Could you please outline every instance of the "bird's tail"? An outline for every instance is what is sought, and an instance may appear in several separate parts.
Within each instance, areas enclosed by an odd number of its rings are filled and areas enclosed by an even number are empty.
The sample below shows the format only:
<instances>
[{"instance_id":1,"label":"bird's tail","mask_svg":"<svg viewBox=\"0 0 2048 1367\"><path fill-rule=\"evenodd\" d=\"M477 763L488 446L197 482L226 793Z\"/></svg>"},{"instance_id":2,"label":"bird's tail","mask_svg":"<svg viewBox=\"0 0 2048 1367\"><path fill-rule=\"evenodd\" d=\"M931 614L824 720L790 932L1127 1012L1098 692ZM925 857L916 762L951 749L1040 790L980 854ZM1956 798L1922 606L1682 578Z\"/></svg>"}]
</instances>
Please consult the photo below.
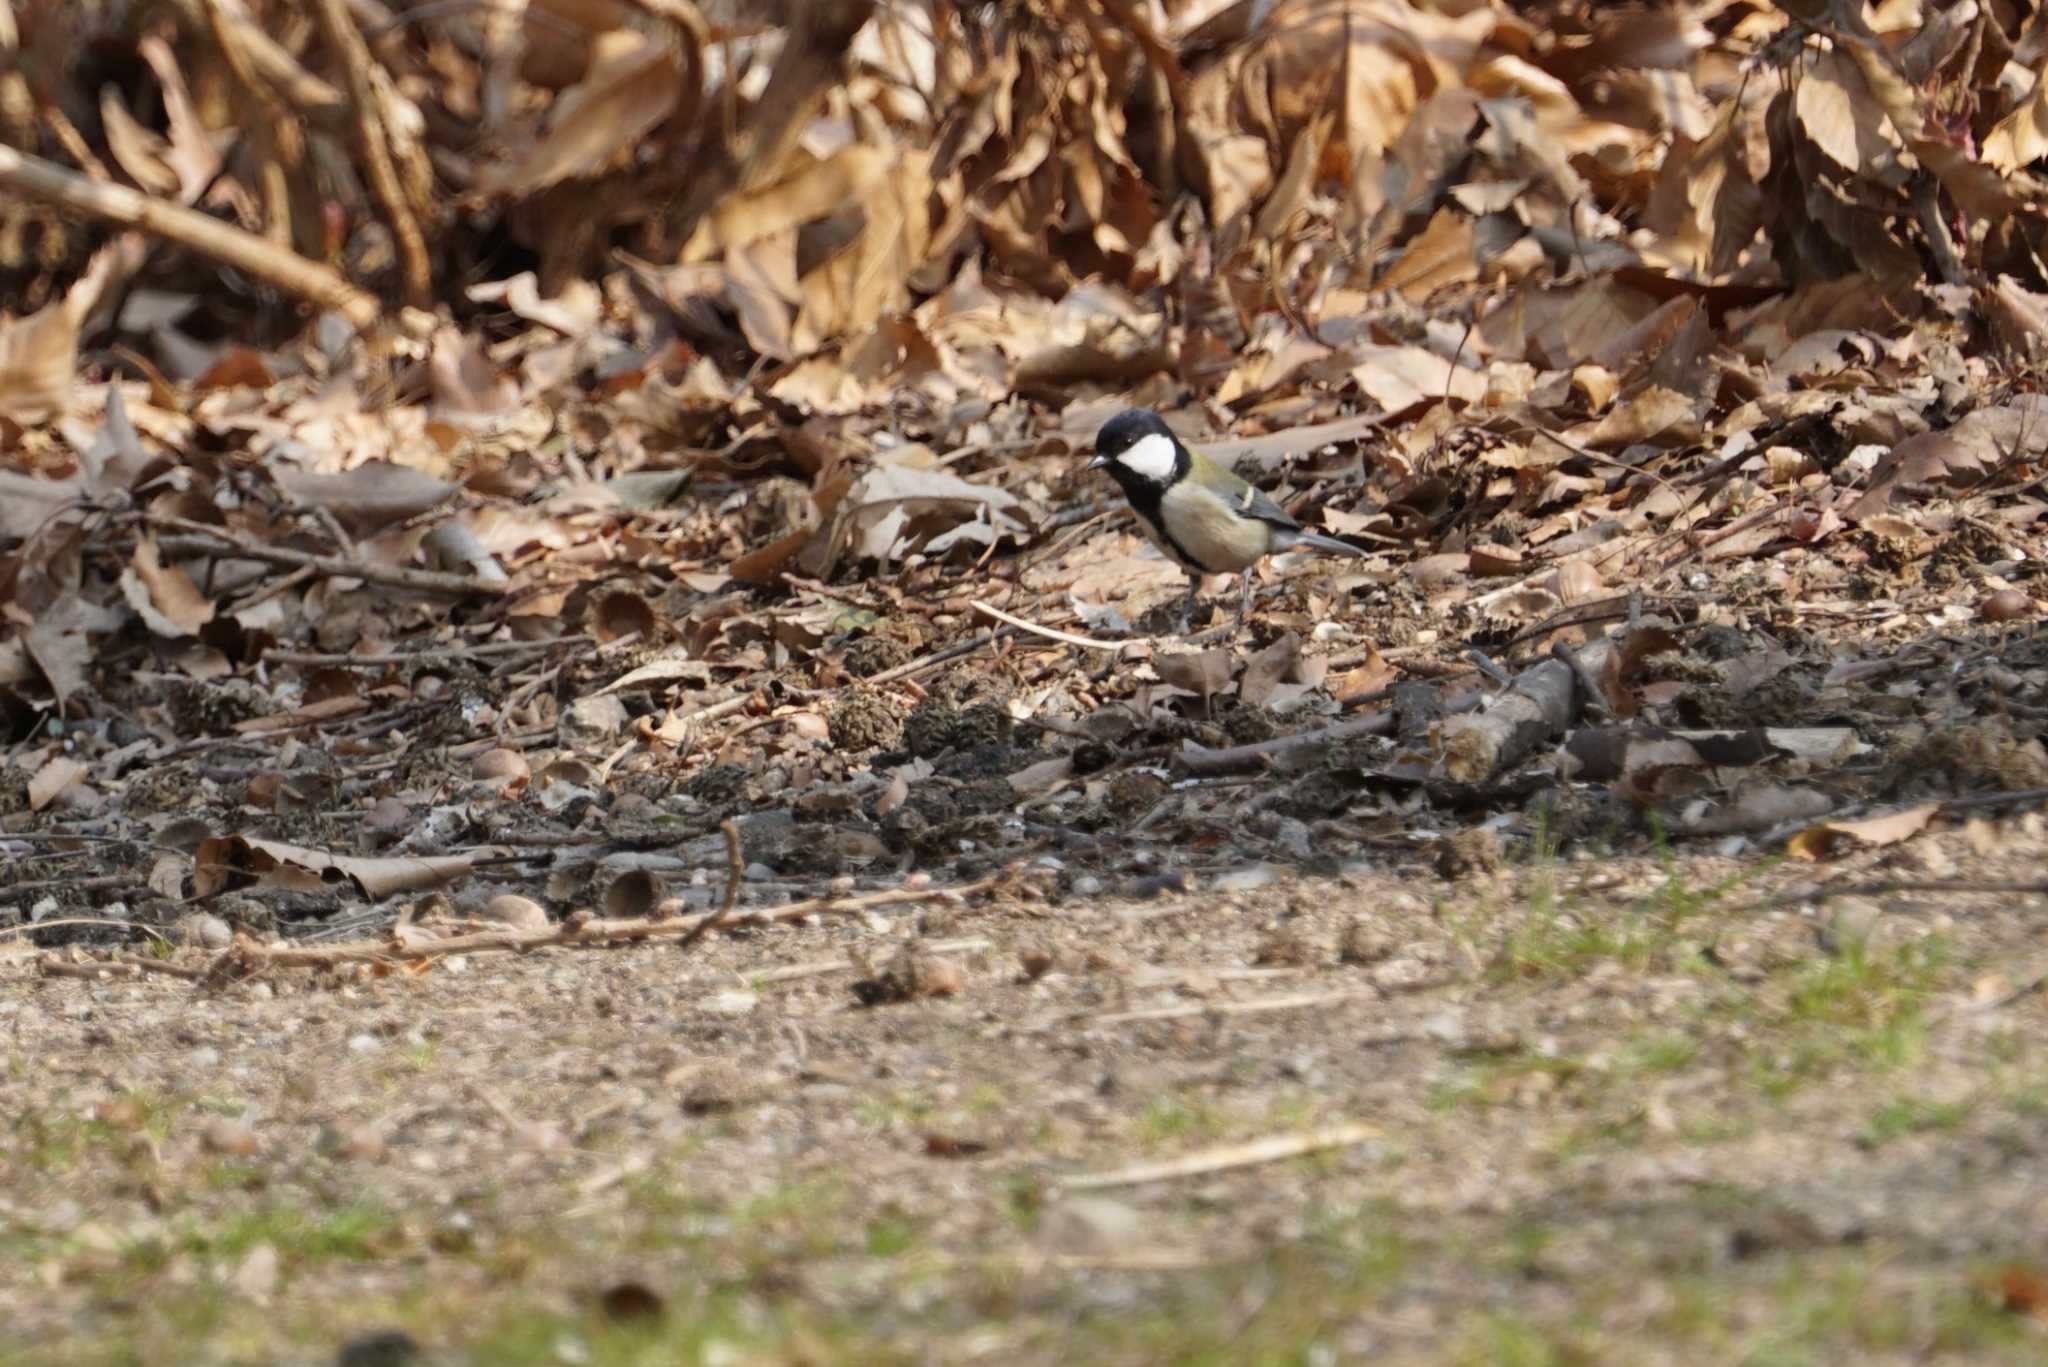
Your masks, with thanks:
<instances>
[{"instance_id":1,"label":"bird's tail","mask_svg":"<svg viewBox=\"0 0 2048 1367\"><path fill-rule=\"evenodd\" d=\"M1350 543L1331 537L1305 531L1295 532L1282 549L1291 549L1306 547L1329 553L1361 557L1368 555L1368 551Z\"/></svg>"}]
</instances>

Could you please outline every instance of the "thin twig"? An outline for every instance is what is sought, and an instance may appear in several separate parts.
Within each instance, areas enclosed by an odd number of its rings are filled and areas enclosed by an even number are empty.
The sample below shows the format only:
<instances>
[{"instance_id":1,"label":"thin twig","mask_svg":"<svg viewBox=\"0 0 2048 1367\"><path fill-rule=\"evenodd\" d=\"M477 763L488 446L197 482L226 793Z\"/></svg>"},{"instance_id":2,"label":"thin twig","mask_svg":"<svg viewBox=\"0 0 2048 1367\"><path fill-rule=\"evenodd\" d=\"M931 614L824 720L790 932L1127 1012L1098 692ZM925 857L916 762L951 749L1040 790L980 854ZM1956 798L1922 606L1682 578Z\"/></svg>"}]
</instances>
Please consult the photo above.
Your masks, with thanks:
<instances>
[{"instance_id":1,"label":"thin twig","mask_svg":"<svg viewBox=\"0 0 2048 1367\"><path fill-rule=\"evenodd\" d=\"M1222 749L1211 749L1190 741L1184 742L1178 760L1190 775L1209 776L1257 770L1269 762L1278 762L1299 753L1322 749L1340 742L1361 737L1389 735L1395 730L1396 718L1392 712L1386 712L1287 737Z\"/></svg>"},{"instance_id":2,"label":"thin twig","mask_svg":"<svg viewBox=\"0 0 2048 1367\"><path fill-rule=\"evenodd\" d=\"M813 961L753 972L744 972L739 975L750 988L788 982L835 973L865 971L860 965L843 955L835 959ZM919 941L920 949L931 954L956 954L991 949L994 943L986 937L968 937L955 939Z\"/></svg>"},{"instance_id":3,"label":"thin twig","mask_svg":"<svg viewBox=\"0 0 2048 1367\"><path fill-rule=\"evenodd\" d=\"M1051 640L1084 648L1112 652L1116 652L1133 645L1143 646L1152 644L1149 638L1133 638L1121 641L1106 642L1053 629L1013 616L979 600L973 600L970 605L976 610L1016 629Z\"/></svg>"},{"instance_id":4,"label":"thin twig","mask_svg":"<svg viewBox=\"0 0 2048 1367\"><path fill-rule=\"evenodd\" d=\"M1296 994L1250 1000L1183 1004L1165 1007L1138 1009L1079 1018L1081 1023L1101 1025L1237 1014L1253 1014L1334 1004L1368 995L1364 992L1346 990L1333 992Z\"/></svg>"},{"instance_id":5,"label":"thin twig","mask_svg":"<svg viewBox=\"0 0 2048 1367\"><path fill-rule=\"evenodd\" d=\"M171 240L213 260L240 269L288 293L339 312L359 331L369 328L381 315L377 299L349 283L340 273L201 211L147 196L120 184L93 181L56 163L0 145L0 187L66 209L90 219L140 229L148 235Z\"/></svg>"},{"instance_id":6,"label":"thin twig","mask_svg":"<svg viewBox=\"0 0 2048 1367\"><path fill-rule=\"evenodd\" d=\"M705 722L718 719L740 711L752 702L756 695L751 691L700 709L681 718L684 723Z\"/></svg>"},{"instance_id":7,"label":"thin twig","mask_svg":"<svg viewBox=\"0 0 2048 1367\"><path fill-rule=\"evenodd\" d=\"M725 838L728 856L728 879L722 903L714 913L699 919L689 933L683 936L678 943L679 950L687 950L711 931L729 918L736 904L744 872L741 836L737 823L729 818L720 824Z\"/></svg>"},{"instance_id":8,"label":"thin twig","mask_svg":"<svg viewBox=\"0 0 2048 1367\"><path fill-rule=\"evenodd\" d=\"M973 652L1001 638L1015 633L1015 628L1007 626L980 633L966 641L954 644L867 678L866 683L877 686L896 681Z\"/></svg>"},{"instance_id":9,"label":"thin twig","mask_svg":"<svg viewBox=\"0 0 2048 1367\"><path fill-rule=\"evenodd\" d=\"M160 546L164 554L252 560L295 569L305 568L331 578L347 578L418 591L474 595L503 596L513 585L438 571L380 566L335 556L328 556L253 543L220 529L174 517L151 516L148 524L189 534L161 539Z\"/></svg>"},{"instance_id":10,"label":"thin twig","mask_svg":"<svg viewBox=\"0 0 2048 1367\"><path fill-rule=\"evenodd\" d=\"M1059 1184L1068 1190L1084 1190L1155 1182L1284 1160L1332 1148L1348 1147L1379 1137L1380 1129L1366 1121L1295 1134L1274 1136L1242 1143L1216 1146L1175 1159L1133 1166L1104 1173L1075 1176Z\"/></svg>"},{"instance_id":11,"label":"thin twig","mask_svg":"<svg viewBox=\"0 0 2048 1367\"><path fill-rule=\"evenodd\" d=\"M671 917L608 920L577 914L545 929L495 931L437 939L418 938L408 942L347 942L326 946L266 945L242 934L225 956L251 972L266 967L332 967L351 963L382 964L425 961L454 955L493 952L526 952L548 948L594 949L635 942L692 936L704 918L689 921ZM722 928L780 924L817 916L849 916L878 906L957 901L998 888L1013 875L1009 868L987 878L949 887L887 890L853 896L824 897L728 915L722 909L708 914Z\"/></svg>"},{"instance_id":12,"label":"thin twig","mask_svg":"<svg viewBox=\"0 0 2048 1367\"><path fill-rule=\"evenodd\" d=\"M344 0L319 0L314 9L328 46L338 60L346 82L345 89L353 109L352 130L368 187L384 212L397 251L408 304L426 308L431 302L432 272L425 239L399 177L372 73L373 57Z\"/></svg>"},{"instance_id":13,"label":"thin twig","mask_svg":"<svg viewBox=\"0 0 2048 1367\"><path fill-rule=\"evenodd\" d=\"M0 898L13 897L22 894L59 889L73 893L105 892L128 887L146 888L146 881L140 876L132 873L104 875L85 878L55 878L0 886ZM84 854L83 850L69 853Z\"/></svg>"},{"instance_id":14,"label":"thin twig","mask_svg":"<svg viewBox=\"0 0 2048 1367\"><path fill-rule=\"evenodd\" d=\"M1947 1015L1977 1014L2001 1009L2041 990L2048 982L2048 966L2042 966L2025 976L2018 984L1991 1000L1966 1004L1951 1011Z\"/></svg>"},{"instance_id":15,"label":"thin twig","mask_svg":"<svg viewBox=\"0 0 2048 1367\"><path fill-rule=\"evenodd\" d=\"M172 943L169 938L153 928L129 922L103 918L81 917L67 917L0 928L0 937L31 933L60 927L83 926L110 928L141 932L167 945ZM131 878L123 881L132 881L141 886L140 880ZM0 892L12 892L12 888Z\"/></svg>"},{"instance_id":16,"label":"thin twig","mask_svg":"<svg viewBox=\"0 0 2048 1367\"><path fill-rule=\"evenodd\" d=\"M1882 896L1902 892L1947 892L1965 894L2048 894L2048 880L2030 881L1911 879L1887 880L1803 889L1769 898L1740 909L1742 915L1807 902L1818 903L1844 896Z\"/></svg>"},{"instance_id":17,"label":"thin twig","mask_svg":"<svg viewBox=\"0 0 2048 1367\"><path fill-rule=\"evenodd\" d=\"M1972 795L1947 800L1943 803L1944 811L1949 812L1989 807L2021 804L2035 801L2048 800L2048 788L2033 788Z\"/></svg>"},{"instance_id":18,"label":"thin twig","mask_svg":"<svg viewBox=\"0 0 2048 1367\"><path fill-rule=\"evenodd\" d=\"M105 959L70 961L46 955L38 963L39 970L48 976L94 979L104 977L133 977L151 974L173 977L189 981L200 981L211 969L162 959L151 959L125 955L115 955Z\"/></svg>"},{"instance_id":19,"label":"thin twig","mask_svg":"<svg viewBox=\"0 0 2048 1367\"><path fill-rule=\"evenodd\" d=\"M428 648L419 650L375 653L327 653L266 650L262 657L263 662L308 667L364 667L416 665L522 653L537 653L591 643L592 638L583 633L540 640L499 642Z\"/></svg>"}]
</instances>

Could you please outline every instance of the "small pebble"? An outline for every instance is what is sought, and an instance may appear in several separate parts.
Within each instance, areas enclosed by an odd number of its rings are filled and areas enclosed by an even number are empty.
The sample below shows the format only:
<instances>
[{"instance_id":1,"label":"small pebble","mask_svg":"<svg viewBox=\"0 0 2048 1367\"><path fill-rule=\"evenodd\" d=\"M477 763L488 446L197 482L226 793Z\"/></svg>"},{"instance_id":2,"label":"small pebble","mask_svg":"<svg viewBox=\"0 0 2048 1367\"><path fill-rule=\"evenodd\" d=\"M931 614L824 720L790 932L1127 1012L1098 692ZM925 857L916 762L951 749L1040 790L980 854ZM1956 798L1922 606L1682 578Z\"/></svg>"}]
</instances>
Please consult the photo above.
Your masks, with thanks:
<instances>
[{"instance_id":1,"label":"small pebble","mask_svg":"<svg viewBox=\"0 0 2048 1367\"><path fill-rule=\"evenodd\" d=\"M1222 892L1246 892L1267 886L1277 881L1279 873L1272 865L1262 863L1221 875L1214 884L1215 890Z\"/></svg>"},{"instance_id":2,"label":"small pebble","mask_svg":"<svg viewBox=\"0 0 2048 1367\"><path fill-rule=\"evenodd\" d=\"M233 930L223 918L208 912L199 912L183 918L178 924L179 939L186 944L216 951L228 948L233 941Z\"/></svg>"}]
</instances>

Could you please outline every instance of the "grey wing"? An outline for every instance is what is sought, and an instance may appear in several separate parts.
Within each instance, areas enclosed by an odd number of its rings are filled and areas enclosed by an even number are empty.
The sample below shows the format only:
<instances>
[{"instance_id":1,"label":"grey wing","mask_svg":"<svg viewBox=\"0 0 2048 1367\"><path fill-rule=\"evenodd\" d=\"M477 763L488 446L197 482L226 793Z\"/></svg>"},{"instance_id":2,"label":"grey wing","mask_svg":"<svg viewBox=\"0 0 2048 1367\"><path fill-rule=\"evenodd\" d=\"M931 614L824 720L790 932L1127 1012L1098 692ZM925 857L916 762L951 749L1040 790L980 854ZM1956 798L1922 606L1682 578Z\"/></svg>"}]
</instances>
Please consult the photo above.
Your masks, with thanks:
<instances>
[{"instance_id":1,"label":"grey wing","mask_svg":"<svg viewBox=\"0 0 2048 1367\"><path fill-rule=\"evenodd\" d=\"M1270 524L1279 529L1300 531L1300 524L1258 488L1247 483L1242 493L1234 499L1239 514Z\"/></svg>"}]
</instances>

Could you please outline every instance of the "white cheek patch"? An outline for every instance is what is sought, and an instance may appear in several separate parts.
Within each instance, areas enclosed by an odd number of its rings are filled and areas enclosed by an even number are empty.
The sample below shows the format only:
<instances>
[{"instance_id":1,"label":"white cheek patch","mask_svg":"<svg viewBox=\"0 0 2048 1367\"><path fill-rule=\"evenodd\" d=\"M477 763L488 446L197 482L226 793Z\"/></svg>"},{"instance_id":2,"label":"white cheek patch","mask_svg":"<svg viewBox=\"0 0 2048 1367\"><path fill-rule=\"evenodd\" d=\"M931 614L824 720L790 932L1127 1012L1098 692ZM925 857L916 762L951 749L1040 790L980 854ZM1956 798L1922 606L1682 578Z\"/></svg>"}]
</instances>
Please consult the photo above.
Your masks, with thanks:
<instances>
[{"instance_id":1,"label":"white cheek patch","mask_svg":"<svg viewBox=\"0 0 2048 1367\"><path fill-rule=\"evenodd\" d=\"M1116 458L1119 464L1148 481L1163 484L1171 478L1176 464L1176 448L1172 438L1155 432L1142 438Z\"/></svg>"}]
</instances>

